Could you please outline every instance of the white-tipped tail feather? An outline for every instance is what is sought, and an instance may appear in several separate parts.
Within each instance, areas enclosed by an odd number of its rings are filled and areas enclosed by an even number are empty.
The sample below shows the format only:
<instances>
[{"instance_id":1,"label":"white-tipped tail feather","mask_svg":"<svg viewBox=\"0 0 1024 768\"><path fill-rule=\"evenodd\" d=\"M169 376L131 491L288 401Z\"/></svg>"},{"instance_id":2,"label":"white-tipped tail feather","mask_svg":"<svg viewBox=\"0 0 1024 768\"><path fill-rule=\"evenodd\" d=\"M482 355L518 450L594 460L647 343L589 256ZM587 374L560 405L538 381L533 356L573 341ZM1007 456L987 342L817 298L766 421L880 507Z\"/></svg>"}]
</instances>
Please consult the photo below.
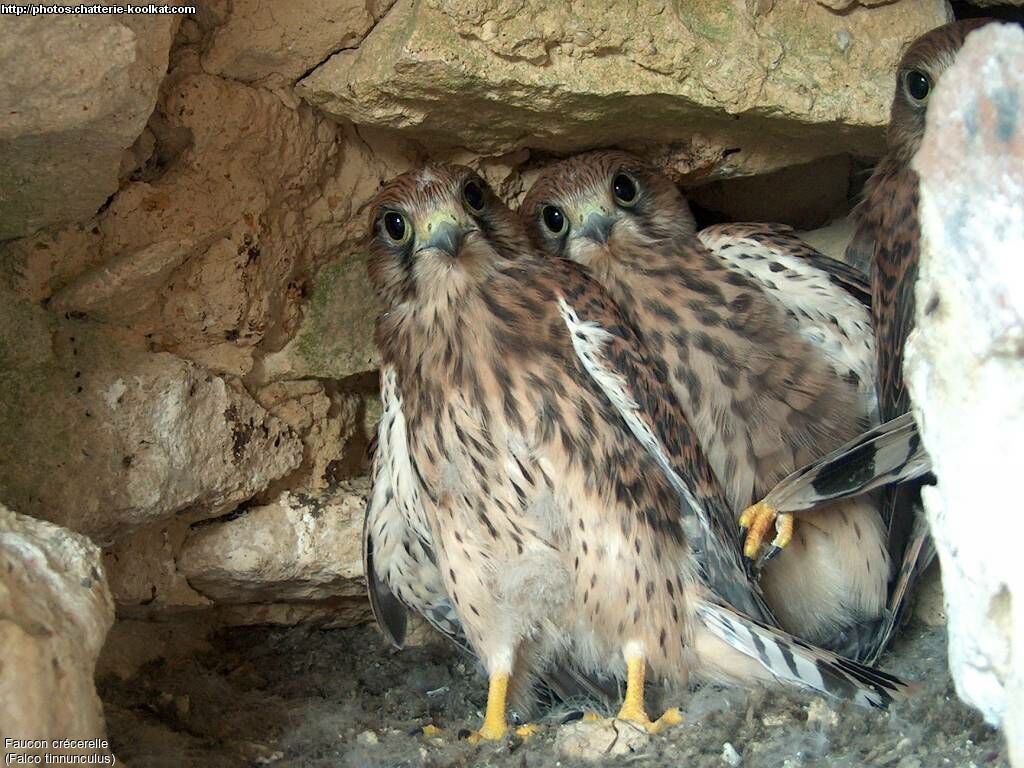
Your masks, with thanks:
<instances>
[{"instance_id":1,"label":"white-tipped tail feather","mask_svg":"<svg viewBox=\"0 0 1024 768\"><path fill-rule=\"evenodd\" d=\"M696 604L697 619L715 636L761 665L780 683L817 692L831 698L849 700L864 707L885 708L894 700L905 697L913 689L910 685L887 673L857 663L810 645L779 630L766 627L724 606L701 601Z\"/></svg>"}]
</instances>

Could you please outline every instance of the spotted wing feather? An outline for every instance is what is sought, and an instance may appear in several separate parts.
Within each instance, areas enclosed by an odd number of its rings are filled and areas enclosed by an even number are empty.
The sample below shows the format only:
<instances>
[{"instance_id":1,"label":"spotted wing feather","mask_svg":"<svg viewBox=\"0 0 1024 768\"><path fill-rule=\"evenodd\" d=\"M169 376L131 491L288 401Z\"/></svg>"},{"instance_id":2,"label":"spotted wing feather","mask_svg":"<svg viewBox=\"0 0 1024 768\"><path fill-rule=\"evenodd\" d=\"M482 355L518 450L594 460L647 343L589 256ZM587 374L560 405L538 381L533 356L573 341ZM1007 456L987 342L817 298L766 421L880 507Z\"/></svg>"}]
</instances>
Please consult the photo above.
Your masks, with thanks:
<instances>
[{"instance_id":1,"label":"spotted wing feather","mask_svg":"<svg viewBox=\"0 0 1024 768\"><path fill-rule=\"evenodd\" d=\"M870 302L870 286L861 274L852 268L820 253L797 237L790 228L783 225L738 223L712 226L699 232L698 236L707 248L730 269L750 279L789 314L804 339L818 349L840 376L856 383L867 413L877 413L874 385L875 375L874 338L868 306Z\"/></svg>"},{"instance_id":2,"label":"spotted wing feather","mask_svg":"<svg viewBox=\"0 0 1024 768\"><path fill-rule=\"evenodd\" d=\"M678 405L668 386L666 374L643 353L643 346L631 327L624 322L611 300L591 282L581 280L576 270L563 263L561 281L563 294L559 299L561 314L571 335L573 346L584 368L612 403L634 436L657 461L679 496L684 529L704 580L717 594L741 610L770 621L772 615L743 565L732 515L698 443L696 436L687 424L676 416Z\"/></svg>"},{"instance_id":3,"label":"spotted wing feather","mask_svg":"<svg viewBox=\"0 0 1024 768\"><path fill-rule=\"evenodd\" d=\"M377 623L391 642L399 647L403 644L407 625L407 607L421 614L442 634L462 649L468 650L462 627L443 585L437 566L429 530L420 505L418 484L408 455L406 425L394 369L386 365L381 372L382 417L378 427L377 442L373 465L373 486L365 517L363 533L363 551L369 599Z\"/></svg>"}]
</instances>

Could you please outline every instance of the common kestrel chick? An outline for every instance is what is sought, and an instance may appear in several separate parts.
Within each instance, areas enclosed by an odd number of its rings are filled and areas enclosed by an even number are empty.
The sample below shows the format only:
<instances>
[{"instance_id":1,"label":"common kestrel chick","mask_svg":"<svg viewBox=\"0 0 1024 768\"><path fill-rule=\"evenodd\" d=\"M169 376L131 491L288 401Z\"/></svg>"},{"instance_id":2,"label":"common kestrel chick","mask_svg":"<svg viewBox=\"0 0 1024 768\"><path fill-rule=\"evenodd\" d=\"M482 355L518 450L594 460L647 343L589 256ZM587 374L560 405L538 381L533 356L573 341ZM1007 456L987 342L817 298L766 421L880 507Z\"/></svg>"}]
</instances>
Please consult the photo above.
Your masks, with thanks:
<instances>
[{"instance_id":1,"label":"common kestrel chick","mask_svg":"<svg viewBox=\"0 0 1024 768\"><path fill-rule=\"evenodd\" d=\"M675 185L629 153L600 151L577 156L544 170L523 201L519 212L539 249L583 265L608 290L666 372L670 384L725 490L736 516L794 470L859 434L870 424L874 409L868 317L861 302L802 256L809 249L784 229L737 225L708 234L713 252L698 238L687 203ZM766 564L762 580L766 599L784 628L811 641L854 654L883 612L889 565L881 519L869 498L847 500L800 522L784 556Z\"/></svg>"},{"instance_id":2,"label":"common kestrel chick","mask_svg":"<svg viewBox=\"0 0 1024 768\"><path fill-rule=\"evenodd\" d=\"M381 621L400 633L401 604L453 615L491 678L487 710L480 738L497 739L506 732L506 694L549 666L563 662L589 673L615 673L628 679L621 717L649 724L642 702L645 673L683 683L691 676L738 682L779 680L880 706L903 687L898 681L787 638L749 618L771 620L744 569L727 518L727 504L659 366L605 293L573 263L536 258L517 219L470 169L454 166L431 166L399 177L384 187L371 205L369 277L386 308L377 323L377 340L382 356L383 407L373 492L365 526L371 585Z\"/></svg>"}]
</instances>

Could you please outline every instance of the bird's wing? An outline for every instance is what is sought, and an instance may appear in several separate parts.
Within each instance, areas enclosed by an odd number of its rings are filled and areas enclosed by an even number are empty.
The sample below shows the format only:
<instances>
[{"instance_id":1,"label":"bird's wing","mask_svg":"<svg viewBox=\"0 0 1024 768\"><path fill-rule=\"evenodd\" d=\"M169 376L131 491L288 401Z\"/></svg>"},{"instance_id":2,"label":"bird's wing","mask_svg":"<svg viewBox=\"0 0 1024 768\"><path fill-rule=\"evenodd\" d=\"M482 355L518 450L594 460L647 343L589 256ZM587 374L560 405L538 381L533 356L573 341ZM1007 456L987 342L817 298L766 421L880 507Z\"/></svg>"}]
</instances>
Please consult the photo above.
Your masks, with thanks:
<instances>
[{"instance_id":1,"label":"bird's wing","mask_svg":"<svg viewBox=\"0 0 1024 768\"><path fill-rule=\"evenodd\" d=\"M872 311L876 347L878 400L882 420L889 420L909 410L909 395L903 382L902 369L904 345L914 322L916 284L919 254L918 199L916 173L884 160L866 187L866 195L856 212L865 240L870 239L874 244L871 267Z\"/></svg>"},{"instance_id":2,"label":"bird's wing","mask_svg":"<svg viewBox=\"0 0 1024 768\"><path fill-rule=\"evenodd\" d=\"M867 667L806 643L780 630L771 628L740 615L726 607L709 601L700 601L696 607L697 616L706 629L730 646L758 662L780 682L817 692L831 698L851 700L864 707L885 708L895 699L903 698L913 691L913 686L880 670Z\"/></svg>"},{"instance_id":3,"label":"bird's wing","mask_svg":"<svg viewBox=\"0 0 1024 768\"><path fill-rule=\"evenodd\" d=\"M797 512L811 509L827 501L853 497L887 484L903 482L920 477L930 471L931 463L922 443L913 415L909 413L873 428L821 458L801 468L784 479L765 496L762 502L777 512Z\"/></svg>"},{"instance_id":4,"label":"bird's wing","mask_svg":"<svg viewBox=\"0 0 1024 768\"><path fill-rule=\"evenodd\" d=\"M710 226L698 232L698 236L707 247L714 251L732 243L749 243L776 258L781 258L774 270L769 270L762 275L765 280L772 280L772 275L789 268L803 271L804 266L808 266L819 272L835 286L864 306L870 307L872 299L870 282L866 271L823 254L798 237L792 228L783 224L760 223L729 223Z\"/></svg>"},{"instance_id":5,"label":"bird's wing","mask_svg":"<svg viewBox=\"0 0 1024 768\"><path fill-rule=\"evenodd\" d=\"M580 363L625 422L629 430L657 462L680 498L684 530L705 583L726 601L745 612L772 622L771 614L744 565L732 515L710 467L668 384L667 372L654 360L608 295L574 265L563 261L559 267L559 308Z\"/></svg>"},{"instance_id":6,"label":"bird's wing","mask_svg":"<svg viewBox=\"0 0 1024 768\"><path fill-rule=\"evenodd\" d=\"M707 228L698 233L699 240L726 266L753 281L774 301L786 311L804 339L818 349L840 376L855 382L869 413L876 414L874 336L869 309L871 292L869 283L858 271L817 251L793 234L792 230L784 225L762 224L724 224Z\"/></svg>"},{"instance_id":7,"label":"bird's wing","mask_svg":"<svg viewBox=\"0 0 1024 768\"><path fill-rule=\"evenodd\" d=\"M404 642L407 625L406 608L412 608L422 615L442 634L462 649L469 650L461 624L444 586L436 563L430 531L420 501L420 492L408 449L406 423L394 368L385 364L381 372L382 417L378 427L377 444L373 464L373 487L367 507L363 531L363 555L369 600L375 619L389 640L400 648Z\"/></svg>"}]
</instances>

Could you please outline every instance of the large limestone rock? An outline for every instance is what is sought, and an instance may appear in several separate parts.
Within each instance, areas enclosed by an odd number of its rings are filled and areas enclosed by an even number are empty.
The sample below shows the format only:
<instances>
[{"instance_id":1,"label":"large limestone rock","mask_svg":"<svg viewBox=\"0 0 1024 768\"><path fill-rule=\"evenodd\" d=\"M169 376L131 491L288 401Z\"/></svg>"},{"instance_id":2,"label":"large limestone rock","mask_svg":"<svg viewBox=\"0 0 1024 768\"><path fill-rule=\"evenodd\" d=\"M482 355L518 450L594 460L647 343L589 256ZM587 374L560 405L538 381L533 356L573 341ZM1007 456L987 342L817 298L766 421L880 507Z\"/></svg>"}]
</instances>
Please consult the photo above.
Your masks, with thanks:
<instances>
[{"instance_id":1,"label":"large limestone rock","mask_svg":"<svg viewBox=\"0 0 1024 768\"><path fill-rule=\"evenodd\" d=\"M925 443L933 459L939 485L925 490L925 502L940 556L949 617L951 667L960 696L977 706L991 723L1004 725L1014 763L1024 765L1024 571L1020 566L1020 542L1024 541L1024 519L1015 510L1021 468L1024 464L1024 328L1024 249L1024 29L1000 24L973 33L931 99L926 137L914 164L921 177L922 263L917 293L918 331L908 348L907 372Z\"/></svg>"},{"instance_id":2,"label":"large limestone rock","mask_svg":"<svg viewBox=\"0 0 1024 768\"><path fill-rule=\"evenodd\" d=\"M117 189L123 156L142 133L156 102L158 88L167 70L169 48L180 17L170 15L4 15L0 35L0 131L0 240L29 234L51 224L89 219Z\"/></svg>"},{"instance_id":3,"label":"large limestone rock","mask_svg":"<svg viewBox=\"0 0 1024 768\"><path fill-rule=\"evenodd\" d=\"M367 480L342 485L333 492L315 498L302 494L286 493L269 505L251 508L226 520L197 524L183 546L178 562L179 567L194 588L216 601L227 603L322 600L329 598L363 598L366 589L362 578L361 539L362 519L369 490Z\"/></svg>"},{"instance_id":4,"label":"large limestone rock","mask_svg":"<svg viewBox=\"0 0 1024 768\"><path fill-rule=\"evenodd\" d=\"M0 417L0 500L103 540L126 535L135 528L182 512L221 514L296 467L302 458L301 441L286 426L271 416L243 390L188 361L166 353L150 353L130 336L116 334L91 322L70 318L51 322L40 308L0 291L0 363Z\"/></svg>"},{"instance_id":5,"label":"large limestone rock","mask_svg":"<svg viewBox=\"0 0 1024 768\"><path fill-rule=\"evenodd\" d=\"M304 98L327 113L366 126L403 130L438 145L459 145L486 155L526 147L565 152L611 143L673 143L678 163L693 178L718 177L762 171L844 152L879 155L891 96L893 67L904 44L948 19L943 0L897 3L836 13L818 4L729 2L560 4L539 0L399 0L357 49L338 52L297 85Z\"/></svg>"},{"instance_id":6,"label":"large limestone rock","mask_svg":"<svg viewBox=\"0 0 1024 768\"><path fill-rule=\"evenodd\" d=\"M0 735L20 739L104 739L105 733L103 710L93 683L96 660L114 618L113 602L107 588L98 548L84 537L57 526L13 512L0 505L0 694ZM34 751L14 749L12 755ZM35 750L36 755L54 750Z\"/></svg>"},{"instance_id":7,"label":"large limestone rock","mask_svg":"<svg viewBox=\"0 0 1024 768\"><path fill-rule=\"evenodd\" d=\"M244 81L282 80L292 82L334 53L357 46L395 0L294 0L288 3L286 12L281 5L260 0L234 0L230 15L215 29L211 43L202 58L205 71Z\"/></svg>"}]
</instances>

